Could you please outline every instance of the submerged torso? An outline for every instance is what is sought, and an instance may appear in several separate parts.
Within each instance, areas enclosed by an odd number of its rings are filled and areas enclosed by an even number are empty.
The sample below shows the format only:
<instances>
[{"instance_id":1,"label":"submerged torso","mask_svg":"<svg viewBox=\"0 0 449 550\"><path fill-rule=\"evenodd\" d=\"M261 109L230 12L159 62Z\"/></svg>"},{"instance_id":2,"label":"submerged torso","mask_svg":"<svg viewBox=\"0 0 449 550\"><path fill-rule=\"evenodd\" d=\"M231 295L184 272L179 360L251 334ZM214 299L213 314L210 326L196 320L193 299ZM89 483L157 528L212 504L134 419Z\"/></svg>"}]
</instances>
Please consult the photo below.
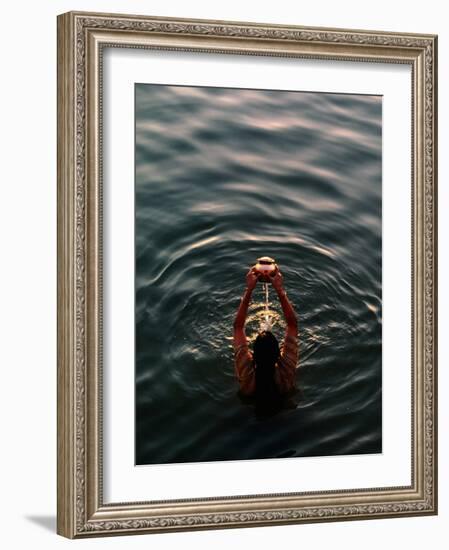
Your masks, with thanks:
<instances>
[{"instance_id":1,"label":"submerged torso","mask_svg":"<svg viewBox=\"0 0 449 550\"><path fill-rule=\"evenodd\" d=\"M298 358L298 338L287 334L284 340L279 358L275 365L274 374L274 382L280 394L287 394L291 392L295 389L296 381L296 370ZM249 349L248 344L243 344L234 349L235 371L240 386L240 390L243 395L248 396L254 395L256 391L256 367L254 363L252 352Z\"/></svg>"}]
</instances>

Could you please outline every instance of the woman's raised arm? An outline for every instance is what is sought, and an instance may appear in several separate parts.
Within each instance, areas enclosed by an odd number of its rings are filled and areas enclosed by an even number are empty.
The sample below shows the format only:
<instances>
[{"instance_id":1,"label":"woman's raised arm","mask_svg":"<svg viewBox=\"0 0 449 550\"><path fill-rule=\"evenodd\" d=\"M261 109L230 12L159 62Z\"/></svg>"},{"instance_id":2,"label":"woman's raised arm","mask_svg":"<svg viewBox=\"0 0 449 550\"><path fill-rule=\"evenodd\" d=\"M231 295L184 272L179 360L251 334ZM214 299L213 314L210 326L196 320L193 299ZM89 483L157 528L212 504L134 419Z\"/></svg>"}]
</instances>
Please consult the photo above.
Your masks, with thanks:
<instances>
[{"instance_id":1,"label":"woman's raised arm","mask_svg":"<svg viewBox=\"0 0 449 550\"><path fill-rule=\"evenodd\" d=\"M239 306L233 325L234 329L234 346L236 347L246 343L246 335L244 329L249 305L251 298L252 292L256 285L258 276L253 268L246 274L246 281L247 285Z\"/></svg>"},{"instance_id":2,"label":"woman's raised arm","mask_svg":"<svg viewBox=\"0 0 449 550\"><path fill-rule=\"evenodd\" d=\"M296 314L292 305L288 298L283 286L283 278L281 274L279 269L277 269L274 275L271 279L272 285L276 290L280 301L284 316L287 326L287 333L291 333L296 335L298 327L297 318Z\"/></svg>"}]
</instances>

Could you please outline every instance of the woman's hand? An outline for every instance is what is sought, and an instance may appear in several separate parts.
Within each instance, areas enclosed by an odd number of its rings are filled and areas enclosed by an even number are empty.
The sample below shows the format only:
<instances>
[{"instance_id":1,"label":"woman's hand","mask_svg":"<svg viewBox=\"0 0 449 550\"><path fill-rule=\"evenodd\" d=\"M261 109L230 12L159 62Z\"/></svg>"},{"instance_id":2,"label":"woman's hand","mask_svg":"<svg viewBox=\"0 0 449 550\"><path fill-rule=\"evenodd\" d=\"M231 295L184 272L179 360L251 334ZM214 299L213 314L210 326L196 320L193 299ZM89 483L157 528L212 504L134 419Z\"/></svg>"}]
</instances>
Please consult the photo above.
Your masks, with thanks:
<instances>
[{"instance_id":1,"label":"woman's hand","mask_svg":"<svg viewBox=\"0 0 449 550\"><path fill-rule=\"evenodd\" d=\"M272 285L278 292L282 290L283 288L283 277L278 267L277 267L273 275L270 275Z\"/></svg>"},{"instance_id":2,"label":"woman's hand","mask_svg":"<svg viewBox=\"0 0 449 550\"><path fill-rule=\"evenodd\" d=\"M246 276L246 281L248 290L252 291L255 287L257 283L258 279L258 274L254 267L249 270L249 271Z\"/></svg>"}]
</instances>

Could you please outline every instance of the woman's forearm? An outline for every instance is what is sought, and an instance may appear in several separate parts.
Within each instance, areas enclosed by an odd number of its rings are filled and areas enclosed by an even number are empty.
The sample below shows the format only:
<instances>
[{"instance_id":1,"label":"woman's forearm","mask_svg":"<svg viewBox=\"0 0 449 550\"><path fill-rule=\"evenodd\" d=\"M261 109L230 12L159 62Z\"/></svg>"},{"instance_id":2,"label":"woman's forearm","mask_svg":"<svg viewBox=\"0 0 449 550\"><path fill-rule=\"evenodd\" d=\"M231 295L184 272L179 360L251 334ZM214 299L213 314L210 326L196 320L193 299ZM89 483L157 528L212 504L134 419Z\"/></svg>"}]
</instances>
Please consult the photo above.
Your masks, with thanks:
<instances>
[{"instance_id":1,"label":"woman's forearm","mask_svg":"<svg viewBox=\"0 0 449 550\"><path fill-rule=\"evenodd\" d=\"M240 303L234 323L234 328L243 328L245 324L248 309L251 298L252 293L252 289L246 288Z\"/></svg>"},{"instance_id":2,"label":"woman's forearm","mask_svg":"<svg viewBox=\"0 0 449 550\"><path fill-rule=\"evenodd\" d=\"M280 301L283 312L287 325L293 327L297 327L297 317L292 305L287 296L285 291L282 286L281 288L276 288L277 293Z\"/></svg>"}]
</instances>

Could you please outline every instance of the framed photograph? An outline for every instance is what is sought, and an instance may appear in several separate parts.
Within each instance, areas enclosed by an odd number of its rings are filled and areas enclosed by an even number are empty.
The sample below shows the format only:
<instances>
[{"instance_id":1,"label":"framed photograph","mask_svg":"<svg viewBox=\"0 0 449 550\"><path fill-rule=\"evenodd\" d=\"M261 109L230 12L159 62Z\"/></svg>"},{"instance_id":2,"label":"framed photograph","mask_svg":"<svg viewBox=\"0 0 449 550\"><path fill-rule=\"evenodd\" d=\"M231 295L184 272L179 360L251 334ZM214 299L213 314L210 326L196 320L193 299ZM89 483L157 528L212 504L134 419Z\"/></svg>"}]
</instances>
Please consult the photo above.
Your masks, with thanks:
<instances>
[{"instance_id":1,"label":"framed photograph","mask_svg":"<svg viewBox=\"0 0 449 550\"><path fill-rule=\"evenodd\" d=\"M58 533L69 538L198 529L427 515L437 513L437 219L437 159L437 36L431 35L73 12L58 16Z\"/></svg>"}]
</instances>

